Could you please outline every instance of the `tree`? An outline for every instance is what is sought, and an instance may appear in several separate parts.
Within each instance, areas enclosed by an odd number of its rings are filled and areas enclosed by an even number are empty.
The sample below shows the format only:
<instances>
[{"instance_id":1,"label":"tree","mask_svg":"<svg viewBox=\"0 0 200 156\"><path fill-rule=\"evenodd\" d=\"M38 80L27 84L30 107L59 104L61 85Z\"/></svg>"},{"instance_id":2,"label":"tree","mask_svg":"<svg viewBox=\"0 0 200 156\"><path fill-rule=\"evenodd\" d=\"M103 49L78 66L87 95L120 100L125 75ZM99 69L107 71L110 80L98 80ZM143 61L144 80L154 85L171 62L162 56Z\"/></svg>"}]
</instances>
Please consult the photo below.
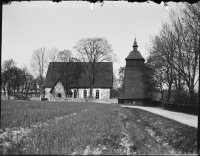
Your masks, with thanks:
<instances>
[{"instance_id":1,"label":"tree","mask_svg":"<svg viewBox=\"0 0 200 156\"><path fill-rule=\"evenodd\" d=\"M189 90L192 105L194 102L195 104L194 87L198 82L199 80L199 64L200 42L200 2L196 2L198 3L191 4L185 3L183 8L180 8L180 16L176 17L172 11L171 16L172 17L170 17L173 28L174 34L172 38L175 43L176 43L177 47L177 60L179 59L180 61L173 61L175 62L170 61L171 65L173 66L175 70L180 72L180 74L186 83L187 86Z\"/></svg>"},{"instance_id":2,"label":"tree","mask_svg":"<svg viewBox=\"0 0 200 156\"><path fill-rule=\"evenodd\" d=\"M173 59L174 46L170 39L170 35L165 33L166 29L168 29L168 25L165 23L163 23L163 25L162 29L159 33L159 35L157 35L153 38L151 38L152 45L151 49L147 49L150 51L150 55L148 59L147 58L148 65L149 65L155 70L154 75L155 73L155 79L157 82L157 84L160 84L159 88L161 95L162 93L161 99L163 98L164 90L164 85L168 87L167 101L170 101L171 95L172 86L174 81L174 70L171 65L170 65L168 60Z\"/></svg>"},{"instance_id":3,"label":"tree","mask_svg":"<svg viewBox=\"0 0 200 156\"><path fill-rule=\"evenodd\" d=\"M33 76L28 70L26 66L23 68L22 69L22 75L21 73L22 77L21 75L22 80L21 89L21 93L27 97L29 93L31 90L35 90L35 80Z\"/></svg>"},{"instance_id":4,"label":"tree","mask_svg":"<svg viewBox=\"0 0 200 156\"><path fill-rule=\"evenodd\" d=\"M124 80L125 71L125 67L120 67L119 69L119 73L118 76L119 74L119 79L117 80L119 84L119 88L123 89L122 88Z\"/></svg>"},{"instance_id":5,"label":"tree","mask_svg":"<svg viewBox=\"0 0 200 156\"><path fill-rule=\"evenodd\" d=\"M118 81L116 75L116 71L114 71L113 74L113 89L117 89L118 87Z\"/></svg>"},{"instance_id":6,"label":"tree","mask_svg":"<svg viewBox=\"0 0 200 156\"><path fill-rule=\"evenodd\" d=\"M59 51L58 48L57 48L54 47L50 49L48 55L49 62L54 62L58 61L58 55Z\"/></svg>"},{"instance_id":7,"label":"tree","mask_svg":"<svg viewBox=\"0 0 200 156\"><path fill-rule=\"evenodd\" d=\"M58 56L59 52L58 48L52 47L54 48L51 48L48 52L48 61L49 63L52 62L58 62L59 60ZM55 72L55 68L56 68L54 63L52 64L52 68L48 68L48 71L49 69L52 74L51 75L53 82L57 81L56 80L56 75L54 74Z\"/></svg>"},{"instance_id":8,"label":"tree","mask_svg":"<svg viewBox=\"0 0 200 156\"><path fill-rule=\"evenodd\" d=\"M46 48L42 47L43 48L40 48L34 51L33 52L30 62L31 62L30 64L32 69L36 74L37 75L39 76L40 80L39 86L40 90L40 94L42 94L42 87L44 83L44 79L46 71L47 65L47 59L46 50L47 52Z\"/></svg>"},{"instance_id":9,"label":"tree","mask_svg":"<svg viewBox=\"0 0 200 156\"><path fill-rule=\"evenodd\" d=\"M72 52L69 50L64 50L59 52L57 57L58 61L63 62L70 62L72 57Z\"/></svg>"},{"instance_id":10,"label":"tree","mask_svg":"<svg viewBox=\"0 0 200 156\"><path fill-rule=\"evenodd\" d=\"M90 98L93 98L93 94L92 96L94 84L99 72L102 70L106 71L106 67L101 67L97 65L97 62L112 61L117 61L117 59L116 54L114 54L110 43L104 38L100 38L94 37L96 38L87 38L81 39L78 41L76 46L74 46L75 49L78 55L78 57L81 61L85 62L89 62L88 66L87 67L88 76L90 84Z\"/></svg>"},{"instance_id":11,"label":"tree","mask_svg":"<svg viewBox=\"0 0 200 156\"><path fill-rule=\"evenodd\" d=\"M156 80L154 76L155 76L155 70L147 63L145 63L144 66L144 72L143 76L144 84L144 90L146 98L153 99L153 93L156 92L161 92L162 96L161 97L161 101L163 97L164 90L160 90L160 87Z\"/></svg>"},{"instance_id":12,"label":"tree","mask_svg":"<svg viewBox=\"0 0 200 156\"><path fill-rule=\"evenodd\" d=\"M3 80L3 83L2 84L4 88L4 91L7 92L8 96L8 99L10 99L10 96L12 88L12 84L13 78L12 80L13 76L12 77L13 73L13 69L15 68L16 64L13 59L11 59L4 61L4 62L2 66L2 76L1 76Z\"/></svg>"},{"instance_id":13,"label":"tree","mask_svg":"<svg viewBox=\"0 0 200 156\"><path fill-rule=\"evenodd\" d=\"M171 95L171 88L174 87L179 91L183 90L185 83L189 90L191 102L193 104L195 99L194 94L194 86L198 83L199 79L199 55L200 47L199 49L200 41L200 12L199 5L200 7L200 2L199 2L195 4L189 4L185 3L183 7L179 9L179 14L176 14L172 11L170 14L170 22L163 23L162 28L159 32L159 34L154 36L151 40L153 42L150 46L150 51L151 63L155 65L156 73L159 75L164 75L162 79L160 79L168 88L168 102Z\"/></svg>"},{"instance_id":14,"label":"tree","mask_svg":"<svg viewBox=\"0 0 200 156\"><path fill-rule=\"evenodd\" d=\"M13 59L9 59L9 60L4 61L1 69L2 70L1 73L2 73L1 77L2 81L1 84L2 82L2 87L4 91L4 95L7 90L8 95L8 99L10 99L10 96L13 91L15 94L16 89L19 88L21 81L21 71L20 69L16 67L16 63Z\"/></svg>"},{"instance_id":15,"label":"tree","mask_svg":"<svg viewBox=\"0 0 200 156\"><path fill-rule=\"evenodd\" d=\"M116 72L113 72L113 89L111 89L110 96L112 98L118 98L120 94L120 90L118 86L118 80L116 76Z\"/></svg>"}]
</instances>

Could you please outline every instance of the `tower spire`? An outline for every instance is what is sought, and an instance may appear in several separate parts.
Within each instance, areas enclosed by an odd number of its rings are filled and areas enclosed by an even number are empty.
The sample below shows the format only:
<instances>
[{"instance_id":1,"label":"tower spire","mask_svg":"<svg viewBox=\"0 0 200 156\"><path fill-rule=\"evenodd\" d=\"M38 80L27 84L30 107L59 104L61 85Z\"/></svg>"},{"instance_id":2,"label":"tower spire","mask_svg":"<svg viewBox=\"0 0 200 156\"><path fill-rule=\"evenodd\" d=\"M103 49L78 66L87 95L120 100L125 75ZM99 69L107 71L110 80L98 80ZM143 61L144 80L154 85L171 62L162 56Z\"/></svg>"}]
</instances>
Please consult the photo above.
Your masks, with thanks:
<instances>
[{"instance_id":1,"label":"tower spire","mask_svg":"<svg viewBox=\"0 0 200 156\"><path fill-rule=\"evenodd\" d=\"M137 47L138 47L136 40L136 36L135 39L133 46L133 50L136 51L137 51Z\"/></svg>"}]
</instances>

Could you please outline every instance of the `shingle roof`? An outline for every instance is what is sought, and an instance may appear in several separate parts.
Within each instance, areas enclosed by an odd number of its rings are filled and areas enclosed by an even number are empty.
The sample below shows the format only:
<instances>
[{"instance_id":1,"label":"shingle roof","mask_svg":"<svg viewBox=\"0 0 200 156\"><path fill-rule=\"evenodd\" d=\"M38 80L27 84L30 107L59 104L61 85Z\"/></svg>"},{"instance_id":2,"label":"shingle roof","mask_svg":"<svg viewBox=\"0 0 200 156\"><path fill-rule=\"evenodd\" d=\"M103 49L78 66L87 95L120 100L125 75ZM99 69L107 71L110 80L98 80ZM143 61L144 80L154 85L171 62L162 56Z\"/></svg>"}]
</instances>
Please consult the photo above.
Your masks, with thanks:
<instances>
[{"instance_id":1,"label":"shingle roof","mask_svg":"<svg viewBox=\"0 0 200 156\"><path fill-rule=\"evenodd\" d=\"M50 88L54 87L57 83L59 80L65 87L66 81L66 77L62 76L63 73L66 68L64 70L64 67L66 67L70 65L70 64L77 65L85 69L88 67L89 63L87 62L50 62L46 76L45 83L44 87L50 87ZM113 86L113 66L112 62L96 62L97 76L94 84L94 88L112 88ZM89 72L86 70L84 70L86 71L81 73L81 77L79 81L79 88L88 88L90 87L89 76ZM68 83L70 89L71 88L76 88L77 86L75 79L70 76Z\"/></svg>"},{"instance_id":2,"label":"shingle roof","mask_svg":"<svg viewBox=\"0 0 200 156\"><path fill-rule=\"evenodd\" d=\"M141 59L144 60L144 59L140 53L139 51L135 50L134 50L130 52L128 56L127 58L126 56L126 61L128 59L141 60Z\"/></svg>"},{"instance_id":3,"label":"shingle roof","mask_svg":"<svg viewBox=\"0 0 200 156\"><path fill-rule=\"evenodd\" d=\"M137 47L138 47L136 40L136 37L133 45L133 51L130 52L128 56L128 58L127 56L125 60L131 60L129 59L134 60L144 60L144 59L140 53L141 52L137 51Z\"/></svg>"}]
</instances>

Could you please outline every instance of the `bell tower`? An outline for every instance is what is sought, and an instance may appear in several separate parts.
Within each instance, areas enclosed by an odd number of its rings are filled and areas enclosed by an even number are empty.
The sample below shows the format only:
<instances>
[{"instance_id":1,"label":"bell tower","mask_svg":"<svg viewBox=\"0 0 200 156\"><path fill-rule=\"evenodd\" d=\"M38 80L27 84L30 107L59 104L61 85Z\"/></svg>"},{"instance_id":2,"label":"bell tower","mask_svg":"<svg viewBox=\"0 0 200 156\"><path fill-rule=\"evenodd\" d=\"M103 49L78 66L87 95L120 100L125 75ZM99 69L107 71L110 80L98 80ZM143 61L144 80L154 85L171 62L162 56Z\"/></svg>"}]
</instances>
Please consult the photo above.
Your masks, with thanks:
<instances>
[{"instance_id":1,"label":"bell tower","mask_svg":"<svg viewBox=\"0 0 200 156\"><path fill-rule=\"evenodd\" d=\"M125 59L126 60L126 64L125 71L124 80L122 88L122 91L118 100L118 103L131 103L144 100L145 99L144 90L143 74L144 70L144 59L138 50L137 51L138 46L135 38L134 44L133 45L133 49Z\"/></svg>"}]
</instances>

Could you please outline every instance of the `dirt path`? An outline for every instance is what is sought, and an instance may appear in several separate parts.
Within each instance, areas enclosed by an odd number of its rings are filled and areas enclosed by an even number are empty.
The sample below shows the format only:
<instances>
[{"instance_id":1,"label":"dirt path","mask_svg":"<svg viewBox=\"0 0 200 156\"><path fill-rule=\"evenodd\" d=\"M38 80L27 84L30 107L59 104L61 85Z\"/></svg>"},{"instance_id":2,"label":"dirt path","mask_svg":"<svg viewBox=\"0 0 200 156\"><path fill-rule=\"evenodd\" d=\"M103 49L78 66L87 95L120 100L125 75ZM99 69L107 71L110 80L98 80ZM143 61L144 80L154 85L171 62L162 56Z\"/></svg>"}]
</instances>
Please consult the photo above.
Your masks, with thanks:
<instances>
[{"instance_id":1,"label":"dirt path","mask_svg":"<svg viewBox=\"0 0 200 156\"><path fill-rule=\"evenodd\" d=\"M151 107L139 106L122 105L121 106L123 107L136 108L151 112L155 114L157 114L163 116L167 118L172 119L187 125L197 128L198 122L198 116L191 115L183 113L174 112L162 109L162 108Z\"/></svg>"}]
</instances>

